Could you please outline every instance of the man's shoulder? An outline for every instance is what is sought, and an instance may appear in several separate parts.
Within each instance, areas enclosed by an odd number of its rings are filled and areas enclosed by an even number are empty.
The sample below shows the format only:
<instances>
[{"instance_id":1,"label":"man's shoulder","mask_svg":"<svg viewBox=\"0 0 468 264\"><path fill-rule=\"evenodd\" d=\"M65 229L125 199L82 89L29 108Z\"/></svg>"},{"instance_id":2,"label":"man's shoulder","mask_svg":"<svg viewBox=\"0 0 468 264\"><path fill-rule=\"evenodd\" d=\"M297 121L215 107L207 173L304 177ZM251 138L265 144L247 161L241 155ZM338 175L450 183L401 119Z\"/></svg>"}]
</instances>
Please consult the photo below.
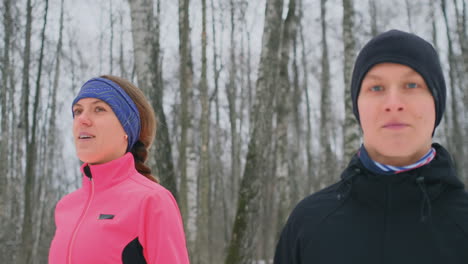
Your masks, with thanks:
<instances>
[{"instance_id":1,"label":"man's shoulder","mask_svg":"<svg viewBox=\"0 0 468 264\"><path fill-rule=\"evenodd\" d=\"M288 221L288 225L292 225L296 228L301 229L305 226L312 228L320 223L321 219L323 219L338 206L342 203L338 190L340 182L331 185L321 190L306 197L296 205L290 216Z\"/></svg>"}]
</instances>

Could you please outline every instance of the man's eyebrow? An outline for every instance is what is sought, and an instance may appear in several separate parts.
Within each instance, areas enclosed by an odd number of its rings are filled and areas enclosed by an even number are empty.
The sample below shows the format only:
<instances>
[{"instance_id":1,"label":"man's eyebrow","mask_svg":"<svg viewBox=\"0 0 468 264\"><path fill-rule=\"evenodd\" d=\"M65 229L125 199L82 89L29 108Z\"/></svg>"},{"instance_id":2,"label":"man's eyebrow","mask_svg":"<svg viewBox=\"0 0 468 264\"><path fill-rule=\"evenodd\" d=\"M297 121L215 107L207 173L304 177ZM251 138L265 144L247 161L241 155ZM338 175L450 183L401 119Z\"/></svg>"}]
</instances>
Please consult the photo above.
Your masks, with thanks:
<instances>
[{"instance_id":1,"label":"man's eyebrow","mask_svg":"<svg viewBox=\"0 0 468 264\"><path fill-rule=\"evenodd\" d=\"M411 77L415 76L422 77L419 73L414 70L411 70L409 71L402 76L407 77Z\"/></svg>"},{"instance_id":2,"label":"man's eyebrow","mask_svg":"<svg viewBox=\"0 0 468 264\"><path fill-rule=\"evenodd\" d=\"M371 79L378 80L382 79L379 75L370 73L371 74L367 74L363 79L363 80L366 79L370 78Z\"/></svg>"}]
</instances>

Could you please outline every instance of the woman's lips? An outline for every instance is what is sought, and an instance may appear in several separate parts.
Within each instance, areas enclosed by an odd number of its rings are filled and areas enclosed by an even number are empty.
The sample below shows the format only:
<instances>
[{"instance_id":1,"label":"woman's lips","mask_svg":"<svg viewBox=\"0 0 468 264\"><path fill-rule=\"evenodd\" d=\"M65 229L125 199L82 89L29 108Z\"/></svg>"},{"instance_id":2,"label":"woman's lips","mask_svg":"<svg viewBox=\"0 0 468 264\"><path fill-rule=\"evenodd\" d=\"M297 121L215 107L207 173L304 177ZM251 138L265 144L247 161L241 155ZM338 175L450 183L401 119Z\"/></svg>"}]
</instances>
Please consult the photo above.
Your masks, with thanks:
<instances>
[{"instance_id":1,"label":"woman's lips","mask_svg":"<svg viewBox=\"0 0 468 264\"><path fill-rule=\"evenodd\" d=\"M89 140L94 138L96 137L92 134L85 132L80 132L78 136L78 139L81 140Z\"/></svg>"}]
</instances>

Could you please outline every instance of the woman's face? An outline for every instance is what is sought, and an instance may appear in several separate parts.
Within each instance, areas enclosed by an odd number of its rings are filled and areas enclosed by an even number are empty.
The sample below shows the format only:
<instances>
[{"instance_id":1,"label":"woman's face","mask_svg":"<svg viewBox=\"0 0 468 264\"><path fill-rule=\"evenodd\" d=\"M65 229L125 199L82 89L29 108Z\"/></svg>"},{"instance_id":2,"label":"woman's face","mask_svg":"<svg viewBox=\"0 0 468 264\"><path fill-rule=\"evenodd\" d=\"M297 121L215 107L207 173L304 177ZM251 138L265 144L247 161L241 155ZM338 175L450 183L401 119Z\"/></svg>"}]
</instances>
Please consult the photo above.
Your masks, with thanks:
<instances>
[{"instance_id":1,"label":"woman's face","mask_svg":"<svg viewBox=\"0 0 468 264\"><path fill-rule=\"evenodd\" d=\"M76 103L73 107L74 118L73 123L73 133L77 154L80 160L92 164L98 164L105 163L123 156L126 152L127 146L127 136L121 124L110 106L103 101L95 98L83 98Z\"/></svg>"},{"instance_id":2,"label":"woman's face","mask_svg":"<svg viewBox=\"0 0 468 264\"><path fill-rule=\"evenodd\" d=\"M370 156L374 160L388 165L401 166L412 164L421 158L430 148L432 141L432 134L435 124L435 107L433 97L422 76L408 66L392 63L382 63L371 68L363 80L358 100L359 115L364 138L364 145Z\"/></svg>"}]
</instances>

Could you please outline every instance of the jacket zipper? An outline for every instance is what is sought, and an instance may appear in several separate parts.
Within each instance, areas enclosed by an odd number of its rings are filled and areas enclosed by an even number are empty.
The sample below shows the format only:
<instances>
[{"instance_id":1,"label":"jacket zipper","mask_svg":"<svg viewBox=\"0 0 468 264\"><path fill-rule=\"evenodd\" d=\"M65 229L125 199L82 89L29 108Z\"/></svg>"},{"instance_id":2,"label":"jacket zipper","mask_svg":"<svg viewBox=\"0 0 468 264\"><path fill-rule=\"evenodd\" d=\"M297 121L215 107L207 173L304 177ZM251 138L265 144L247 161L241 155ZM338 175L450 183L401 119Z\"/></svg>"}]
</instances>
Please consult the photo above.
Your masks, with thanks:
<instances>
[{"instance_id":1,"label":"jacket zipper","mask_svg":"<svg viewBox=\"0 0 468 264\"><path fill-rule=\"evenodd\" d=\"M94 196L94 183L91 177L89 177L89 178L91 185L91 192L88 198L85 208L80 217L78 223L75 227L74 231L73 231L71 240L69 244L67 262L68 264L72 264L72 250L75 240L78 231L84 219L92 201Z\"/></svg>"},{"instance_id":2,"label":"jacket zipper","mask_svg":"<svg viewBox=\"0 0 468 264\"><path fill-rule=\"evenodd\" d=\"M387 243L389 239L388 237L390 233L389 230L390 221L389 220L391 213L390 215L391 201L391 185L386 186L386 187L385 216L385 220L384 238L382 252L383 252L382 257L383 255L382 263L387 263L387 259L386 255L387 251L386 249L387 247Z\"/></svg>"}]
</instances>

